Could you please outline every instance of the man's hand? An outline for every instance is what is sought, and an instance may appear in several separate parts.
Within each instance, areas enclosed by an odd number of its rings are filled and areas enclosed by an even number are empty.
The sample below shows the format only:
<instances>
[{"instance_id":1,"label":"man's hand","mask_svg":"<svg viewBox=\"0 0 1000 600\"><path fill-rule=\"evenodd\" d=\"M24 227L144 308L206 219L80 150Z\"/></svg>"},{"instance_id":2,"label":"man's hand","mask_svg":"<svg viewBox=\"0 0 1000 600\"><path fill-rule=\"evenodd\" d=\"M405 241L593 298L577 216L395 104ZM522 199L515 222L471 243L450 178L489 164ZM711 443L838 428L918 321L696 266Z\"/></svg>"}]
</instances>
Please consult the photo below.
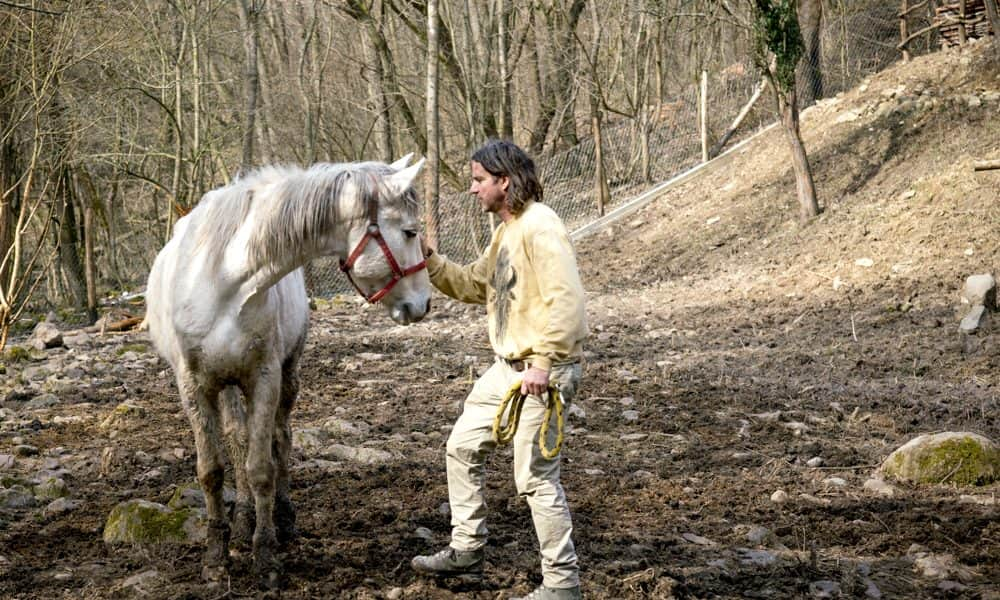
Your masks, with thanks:
<instances>
[{"instance_id":1,"label":"man's hand","mask_svg":"<svg viewBox=\"0 0 1000 600\"><path fill-rule=\"evenodd\" d=\"M528 394L540 396L548 390L549 380L549 371L534 367L529 367L524 373L521 389L521 394Z\"/></svg>"},{"instance_id":2,"label":"man's hand","mask_svg":"<svg viewBox=\"0 0 1000 600\"><path fill-rule=\"evenodd\" d=\"M419 238L423 257L426 259L433 253L437 250L430 246L427 242L423 235L419 235Z\"/></svg>"}]
</instances>

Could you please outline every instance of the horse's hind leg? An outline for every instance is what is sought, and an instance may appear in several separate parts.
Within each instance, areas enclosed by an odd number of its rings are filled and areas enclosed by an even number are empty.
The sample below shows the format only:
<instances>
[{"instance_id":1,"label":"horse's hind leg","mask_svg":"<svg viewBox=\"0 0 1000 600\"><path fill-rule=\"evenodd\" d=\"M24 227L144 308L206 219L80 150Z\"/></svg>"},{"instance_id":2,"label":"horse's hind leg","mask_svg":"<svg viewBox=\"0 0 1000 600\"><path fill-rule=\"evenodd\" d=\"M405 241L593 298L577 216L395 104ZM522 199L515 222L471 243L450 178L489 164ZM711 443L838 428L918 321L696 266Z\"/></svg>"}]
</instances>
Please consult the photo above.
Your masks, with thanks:
<instances>
[{"instance_id":1,"label":"horse's hind leg","mask_svg":"<svg viewBox=\"0 0 1000 600\"><path fill-rule=\"evenodd\" d=\"M194 435L197 458L197 475L205 496L208 521L207 546L203 561L203 577L211 583L219 583L225 577L228 555L229 527L224 510L222 496L224 476L223 447L221 441L217 390L207 390L197 383L192 373L185 368L178 373L177 380L183 406L191 424Z\"/></svg>"},{"instance_id":2,"label":"horse's hind leg","mask_svg":"<svg viewBox=\"0 0 1000 600\"><path fill-rule=\"evenodd\" d=\"M294 506L290 498L290 488L289 465L292 441L290 423L290 413L294 406L299 388L298 360L301 353L301 347L283 364L280 402L278 406L275 421L274 457L277 469L275 507L274 515L279 544L286 544L297 536L297 531L295 526L296 516Z\"/></svg>"},{"instance_id":3,"label":"horse's hind leg","mask_svg":"<svg viewBox=\"0 0 1000 600\"><path fill-rule=\"evenodd\" d=\"M237 388L230 386L223 390L221 396L224 431L230 459L233 468L236 487L236 502L233 513L232 543L239 548L249 548L254 530L254 505L247 477L247 462L248 440L247 416L241 395Z\"/></svg>"},{"instance_id":4,"label":"horse's hind leg","mask_svg":"<svg viewBox=\"0 0 1000 600\"><path fill-rule=\"evenodd\" d=\"M248 395L249 439L247 462L248 481L255 500L255 529L253 539L254 571L263 586L274 589L280 586L280 563L276 554L277 543L273 516L276 470L272 454L276 416L280 392L280 366L276 361L261 367L257 379Z\"/></svg>"}]
</instances>

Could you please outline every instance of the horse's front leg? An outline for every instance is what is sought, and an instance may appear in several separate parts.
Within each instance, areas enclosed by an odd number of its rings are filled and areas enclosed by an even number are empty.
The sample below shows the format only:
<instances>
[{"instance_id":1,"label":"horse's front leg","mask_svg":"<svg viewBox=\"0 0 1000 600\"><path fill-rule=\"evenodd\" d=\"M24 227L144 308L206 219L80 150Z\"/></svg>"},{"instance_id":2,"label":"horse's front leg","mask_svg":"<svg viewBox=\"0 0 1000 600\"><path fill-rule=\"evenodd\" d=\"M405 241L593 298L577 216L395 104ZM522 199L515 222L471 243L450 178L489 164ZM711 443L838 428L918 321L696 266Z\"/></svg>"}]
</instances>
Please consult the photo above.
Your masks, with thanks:
<instances>
[{"instance_id":1,"label":"horse's front leg","mask_svg":"<svg viewBox=\"0 0 1000 600\"><path fill-rule=\"evenodd\" d=\"M272 452L274 438L275 418L280 396L281 376L280 366L276 361L262 367L259 375L248 396L249 438L247 461L247 478L254 497L256 524L253 539L253 568L262 585L270 590L280 586L280 563L276 554L277 545L273 514L275 491L276 467Z\"/></svg>"},{"instance_id":2,"label":"horse's front leg","mask_svg":"<svg viewBox=\"0 0 1000 600\"><path fill-rule=\"evenodd\" d=\"M194 434L197 459L197 476L205 496L208 521L207 546L203 561L203 576L209 583L218 584L226 577L228 556L229 528L223 505L224 468L217 389L207 389L197 381L193 373L183 367L178 373L177 380L182 402Z\"/></svg>"}]
</instances>

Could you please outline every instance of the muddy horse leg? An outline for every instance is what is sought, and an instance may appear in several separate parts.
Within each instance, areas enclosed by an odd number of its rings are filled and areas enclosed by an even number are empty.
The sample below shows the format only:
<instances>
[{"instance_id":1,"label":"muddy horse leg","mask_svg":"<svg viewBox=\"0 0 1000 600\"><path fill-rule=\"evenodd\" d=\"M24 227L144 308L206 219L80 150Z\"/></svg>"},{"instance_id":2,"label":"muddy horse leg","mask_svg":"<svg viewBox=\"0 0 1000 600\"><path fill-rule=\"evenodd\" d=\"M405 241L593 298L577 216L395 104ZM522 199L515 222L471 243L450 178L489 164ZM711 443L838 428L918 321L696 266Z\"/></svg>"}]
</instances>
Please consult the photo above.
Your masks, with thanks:
<instances>
[{"instance_id":1,"label":"muddy horse leg","mask_svg":"<svg viewBox=\"0 0 1000 600\"><path fill-rule=\"evenodd\" d=\"M233 513L232 540L233 545L242 550L250 547L254 530L254 505L247 477L247 462L248 440L247 417L241 394L236 387L227 387L221 394L223 424L229 456L233 468L236 487L236 502Z\"/></svg>"},{"instance_id":2,"label":"muddy horse leg","mask_svg":"<svg viewBox=\"0 0 1000 600\"><path fill-rule=\"evenodd\" d=\"M275 420L275 435L273 447L276 470L275 524L279 543L285 545L298 535L295 525L296 517L294 506L290 498L289 462L292 442L290 423L290 413L294 406L299 387L298 361L301 351L301 347L283 364L282 375L281 394Z\"/></svg>"},{"instance_id":3,"label":"muddy horse leg","mask_svg":"<svg viewBox=\"0 0 1000 600\"><path fill-rule=\"evenodd\" d=\"M280 388L280 366L276 361L261 368L257 379L248 395L249 441L247 459L247 478L255 502L255 528L253 538L253 570L263 588L272 589L280 587L280 563L276 554L277 544L273 513L275 493L275 480L276 470L272 454L276 413L279 402Z\"/></svg>"},{"instance_id":4,"label":"muddy horse leg","mask_svg":"<svg viewBox=\"0 0 1000 600\"><path fill-rule=\"evenodd\" d=\"M223 504L222 495L224 476L223 447L220 434L220 422L217 390L207 390L197 383L192 373L183 368L176 379L183 404L194 434L197 459L197 476L205 496L208 525L206 550L203 560L203 577L210 583L220 583L225 576L228 556L229 528Z\"/></svg>"}]
</instances>

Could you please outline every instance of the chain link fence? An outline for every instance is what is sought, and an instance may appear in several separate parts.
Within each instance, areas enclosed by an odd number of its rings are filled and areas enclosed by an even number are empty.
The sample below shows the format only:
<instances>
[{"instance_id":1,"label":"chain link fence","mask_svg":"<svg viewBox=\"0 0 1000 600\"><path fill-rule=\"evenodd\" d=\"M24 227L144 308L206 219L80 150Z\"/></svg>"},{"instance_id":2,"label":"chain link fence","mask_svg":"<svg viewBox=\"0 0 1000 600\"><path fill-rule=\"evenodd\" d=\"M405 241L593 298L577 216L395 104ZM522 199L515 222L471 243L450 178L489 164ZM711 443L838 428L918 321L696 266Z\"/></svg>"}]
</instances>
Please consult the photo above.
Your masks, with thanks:
<instances>
[{"instance_id":1,"label":"chain link fence","mask_svg":"<svg viewBox=\"0 0 1000 600\"><path fill-rule=\"evenodd\" d=\"M611 198L604 211L612 210L654 186L688 170L702 161L698 86L693 85L678 96L637 119L622 119L607 122L603 128L605 171ZM826 98L859 84L863 79L901 59L898 3L833 1L826 3L821 37L823 94ZM593 137L571 148L535 159L545 191L545 201L562 217L571 231L599 217L595 177L596 163ZM469 193L456 193L440 197L439 251L454 261L465 264L475 259L489 242L492 223ZM748 60L710 74L707 97L710 147L718 139L751 97L761 78L747 52ZM306 273L312 295L322 296L354 292L332 259L313 262ZM727 146L733 145L774 122L778 118L770 90L765 91ZM908 48L913 57L937 49L939 42L934 31L910 41ZM924 13L910 15L910 31L918 31L930 24L933 8Z\"/></svg>"}]
</instances>

